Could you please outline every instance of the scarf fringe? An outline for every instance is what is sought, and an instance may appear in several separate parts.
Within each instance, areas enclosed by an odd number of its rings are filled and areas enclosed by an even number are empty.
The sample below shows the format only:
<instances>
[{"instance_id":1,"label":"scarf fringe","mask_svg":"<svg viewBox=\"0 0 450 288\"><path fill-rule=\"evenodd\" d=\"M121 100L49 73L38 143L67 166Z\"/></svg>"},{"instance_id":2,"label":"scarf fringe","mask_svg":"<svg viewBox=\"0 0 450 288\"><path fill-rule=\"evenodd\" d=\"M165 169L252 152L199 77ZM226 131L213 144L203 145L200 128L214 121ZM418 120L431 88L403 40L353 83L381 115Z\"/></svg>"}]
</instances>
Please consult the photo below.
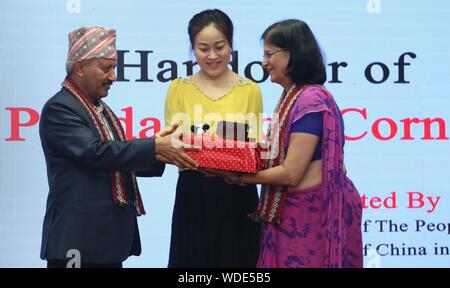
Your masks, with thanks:
<instances>
[{"instance_id":1,"label":"scarf fringe","mask_svg":"<svg viewBox=\"0 0 450 288\"><path fill-rule=\"evenodd\" d=\"M289 115L292 108L297 99L302 93L306 89L307 85L295 85L281 97L275 109L274 114L278 116L276 121L271 123L268 134L269 145L270 154L273 147L278 145L278 152L275 158L273 157L269 157L264 164L263 168L266 169L281 165L285 159L286 153L284 146L284 137L287 127L286 123L288 122ZM261 222L270 222L278 224L280 223L280 219L285 205L287 187L279 186L263 186L262 195L259 202L257 210L252 214L250 216L253 220Z\"/></svg>"}]
</instances>

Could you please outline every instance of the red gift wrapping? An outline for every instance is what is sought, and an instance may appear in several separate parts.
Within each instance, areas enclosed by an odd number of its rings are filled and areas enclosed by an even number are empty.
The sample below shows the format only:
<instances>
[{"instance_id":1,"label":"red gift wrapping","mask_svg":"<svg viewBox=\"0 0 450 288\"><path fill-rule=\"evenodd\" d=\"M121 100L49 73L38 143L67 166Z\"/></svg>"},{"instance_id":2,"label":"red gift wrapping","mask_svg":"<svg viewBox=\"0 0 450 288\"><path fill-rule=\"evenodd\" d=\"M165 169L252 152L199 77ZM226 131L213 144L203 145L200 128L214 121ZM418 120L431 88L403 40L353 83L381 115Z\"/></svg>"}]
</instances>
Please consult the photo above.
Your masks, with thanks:
<instances>
[{"instance_id":1,"label":"red gift wrapping","mask_svg":"<svg viewBox=\"0 0 450 288\"><path fill-rule=\"evenodd\" d=\"M196 136L183 136L182 142L201 147L201 151L186 151L186 154L189 156L199 164L199 168L206 168L251 173L256 173L259 169L259 154L257 150L257 144L254 142L247 142L208 137Z\"/></svg>"}]
</instances>

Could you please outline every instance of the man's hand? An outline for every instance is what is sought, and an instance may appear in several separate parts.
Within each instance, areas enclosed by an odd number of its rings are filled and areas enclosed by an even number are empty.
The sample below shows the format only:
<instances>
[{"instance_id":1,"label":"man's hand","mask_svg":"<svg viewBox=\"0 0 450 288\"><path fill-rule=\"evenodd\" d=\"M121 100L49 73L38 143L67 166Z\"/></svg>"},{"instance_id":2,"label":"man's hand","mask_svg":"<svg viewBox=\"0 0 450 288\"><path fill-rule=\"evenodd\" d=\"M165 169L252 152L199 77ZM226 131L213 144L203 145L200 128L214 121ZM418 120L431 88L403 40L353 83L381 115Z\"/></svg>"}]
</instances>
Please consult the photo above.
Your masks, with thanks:
<instances>
[{"instance_id":1,"label":"man's hand","mask_svg":"<svg viewBox=\"0 0 450 288\"><path fill-rule=\"evenodd\" d=\"M178 126L177 124L171 126L164 129L156 134L155 144L156 148L156 157L159 161L176 165L177 166L182 169L196 169L198 165L195 161L184 153L185 150L194 150L198 151L200 149L195 146L183 143L179 139L181 132L175 132Z\"/></svg>"},{"instance_id":2,"label":"man's hand","mask_svg":"<svg viewBox=\"0 0 450 288\"><path fill-rule=\"evenodd\" d=\"M223 177L225 181L229 184L241 184L241 179L239 178L243 175L241 173L214 169L202 169L201 172L205 174L207 177L216 176Z\"/></svg>"},{"instance_id":3,"label":"man's hand","mask_svg":"<svg viewBox=\"0 0 450 288\"><path fill-rule=\"evenodd\" d=\"M179 126L178 124L174 124L171 126L169 126L165 128L164 129L159 131L155 136L157 138L161 138L163 137L171 134L174 133Z\"/></svg>"}]
</instances>

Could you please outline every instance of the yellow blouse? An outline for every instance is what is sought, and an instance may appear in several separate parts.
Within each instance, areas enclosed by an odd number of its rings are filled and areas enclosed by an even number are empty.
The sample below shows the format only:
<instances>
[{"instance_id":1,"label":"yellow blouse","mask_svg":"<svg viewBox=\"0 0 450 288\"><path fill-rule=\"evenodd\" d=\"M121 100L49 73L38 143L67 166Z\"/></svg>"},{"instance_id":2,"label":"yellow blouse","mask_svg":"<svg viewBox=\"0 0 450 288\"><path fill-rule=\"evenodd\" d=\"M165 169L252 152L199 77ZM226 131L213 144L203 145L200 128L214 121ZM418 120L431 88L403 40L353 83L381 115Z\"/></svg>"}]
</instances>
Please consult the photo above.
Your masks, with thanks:
<instances>
[{"instance_id":1,"label":"yellow blouse","mask_svg":"<svg viewBox=\"0 0 450 288\"><path fill-rule=\"evenodd\" d=\"M260 139L262 124L262 115L263 109L261 92L259 86L247 78L241 77L233 89L216 100L212 100L207 96L196 86L192 80L192 76L175 79L168 88L165 107L165 119L166 127L175 123L180 124L182 131L187 133L191 132L191 125L201 127L206 123L210 127L208 132L215 133L219 121L225 121L242 123L246 123L250 126L249 134L249 138Z\"/></svg>"}]
</instances>

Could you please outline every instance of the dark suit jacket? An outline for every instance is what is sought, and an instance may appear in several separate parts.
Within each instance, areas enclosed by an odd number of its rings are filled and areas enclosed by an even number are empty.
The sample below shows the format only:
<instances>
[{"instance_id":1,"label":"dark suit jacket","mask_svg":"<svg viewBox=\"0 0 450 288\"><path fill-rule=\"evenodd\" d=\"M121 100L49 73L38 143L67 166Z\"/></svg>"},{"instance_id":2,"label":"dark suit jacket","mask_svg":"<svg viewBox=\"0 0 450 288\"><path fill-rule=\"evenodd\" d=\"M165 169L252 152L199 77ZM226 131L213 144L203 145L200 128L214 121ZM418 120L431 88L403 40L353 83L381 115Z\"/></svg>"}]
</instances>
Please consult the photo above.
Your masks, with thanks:
<instances>
[{"instance_id":1,"label":"dark suit jacket","mask_svg":"<svg viewBox=\"0 0 450 288\"><path fill-rule=\"evenodd\" d=\"M156 160L154 139L139 139L125 142L115 141L102 142L87 113L78 101L64 89L62 89L46 103L42 111L39 130L46 161L49 186L46 212L44 220L41 253L41 259L66 259L68 250L79 249L82 262L93 263L115 263L124 261L129 255L140 255L141 248L134 204L134 195L130 178L125 177L125 185L130 205L122 206L114 204L112 197L112 189L111 170L136 171L139 176L162 176L165 165Z\"/></svg>"}]
</instances>

